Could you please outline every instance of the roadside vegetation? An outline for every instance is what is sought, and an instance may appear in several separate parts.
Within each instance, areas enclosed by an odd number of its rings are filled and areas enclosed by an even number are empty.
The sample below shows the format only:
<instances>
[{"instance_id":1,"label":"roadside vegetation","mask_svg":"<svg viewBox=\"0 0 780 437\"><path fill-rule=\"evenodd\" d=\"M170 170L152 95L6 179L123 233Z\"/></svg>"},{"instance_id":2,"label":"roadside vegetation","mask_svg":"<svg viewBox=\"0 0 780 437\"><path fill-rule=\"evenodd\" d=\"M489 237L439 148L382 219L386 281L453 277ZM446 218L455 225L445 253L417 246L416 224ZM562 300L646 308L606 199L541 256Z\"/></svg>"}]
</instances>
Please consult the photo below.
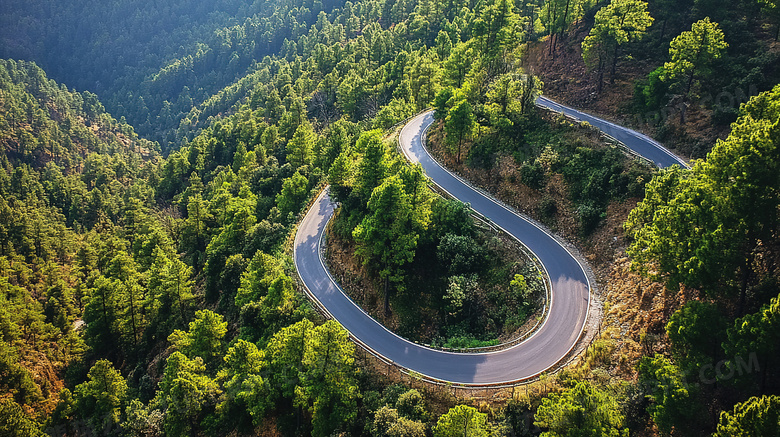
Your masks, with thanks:
<instances>
[{"instance_id":1,"label":"roadside vegetation","mask_svg":"<svg viewBox=\"0 0 780 437\"><path fill-rule=\"evenodd\" d=\"M417 167L410 167L398 156L391 155L377 134L373 139L375 147L384 149L382 160L399 169L397 175L386 176L382 190L374 190L367 205L362 205L354 188L332 185L332 193L342 205L332 222L329 235L329 266L339 277L345 289L373 316L399 334L411 340L448 348L468 348L494 345L520 335L525 324L538 318L545 299L545 286L539 270L512 238L474 218L468 205L434 194L427 186L428 182ZM410 258L399 259L390 257L398 252L397 242L416 227L418 231L409 250ZM380 201L385 189L397 191L388 215L378 215L375 203ZM356 158L358 168L365 169L372 167L367 161L373 154L367 152ZM394 178L421 183L417 189L403 185L393 188ZM358 171L350 184L361 187L364 171ZM383 242L376 235L389 235L388 240ZM397 221L407 213L406 223ZM412 222L415 217L421 217L422 221Z\"/></svg>"},{"instance_id":2,"label":"roadside vegetation","mask_svg":"<svg viewBox=\"0 0 780 437\"><path fill-rule=\"evenodd\" d=\"M778 285L779 132L778 5L771 1L493 0L481 2L424 0L298 1L55 2L11 2L0 14L0 112L0 436L350 435L419 436L492 435L776 435L778 408ZM386 129L429 106L438 110L429 145L443 163L573 242L595 269L603 303L603 323L588 327L593 339L571 365L526 387L482 392L422 384L417 374L405 377L358 350L339 323L322 319L297 288L288 246L297 221L311 198L327 183L342 205L332 229L333 243L373 287L377 316L389 309L404 336L459 348L502 339L535 317L542 282L514 245L470 218L467 206L433 195L419 168L404 164L384 140ZM655 125L641 127L687 156L700 157L689 169L654 170L601 140L596 132L535 108L533 100L542 91L615 118L658 115ZM740 107L716 96L753 88L759 95Z\"/></svg>"}]
</instances>

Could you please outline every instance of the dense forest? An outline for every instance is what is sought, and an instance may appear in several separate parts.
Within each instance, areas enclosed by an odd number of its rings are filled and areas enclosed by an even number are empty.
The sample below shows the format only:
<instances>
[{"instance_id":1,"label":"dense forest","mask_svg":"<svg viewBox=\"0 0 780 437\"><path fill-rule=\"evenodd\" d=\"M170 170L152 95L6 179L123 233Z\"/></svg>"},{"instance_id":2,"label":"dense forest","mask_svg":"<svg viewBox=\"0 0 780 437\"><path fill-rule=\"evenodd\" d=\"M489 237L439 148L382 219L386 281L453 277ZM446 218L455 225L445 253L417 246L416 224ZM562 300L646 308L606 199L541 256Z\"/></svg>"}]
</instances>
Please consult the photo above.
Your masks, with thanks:
<instances>
[{"instance_id":1,"label":"dense forest","mask_svg":"<svg viewBox=\"0 0 780 437\"><path fill-rule=\"evenodd\" d=\"M0 434L9 436L306 435L447 436L530 435L780 435L780 299L778 277L780 214L780 5L771 0L537 0L179 1L171 2L9 0L0 13ZM436 110L428 145L442 163L571 242L594 267L602 304L595 336L572 363L527 385L486 394L430 384L393 374L359 348L337 322L325 319L305 297L291 258L293 238L303 211L327 183L340 206L328 232L343 253L338 268L359 280L362 292L381 303L375 317L405 337L457 348L494 344L537 316L544 303L543 279L531 260L470 214L469 206L433 192L420 168L408 165L396 150L397 125L428 107ZM536 107L533 102L550 84L562 97L581 90L588 98L569 103L599 102L644 123L649 132L691 161L691 168L657 169L602 138L594 129ZM580 64L584 73L535 71L539 58ZM723 128L711 137L691 134L704 123Z\"/></svg>"}]
</instances>

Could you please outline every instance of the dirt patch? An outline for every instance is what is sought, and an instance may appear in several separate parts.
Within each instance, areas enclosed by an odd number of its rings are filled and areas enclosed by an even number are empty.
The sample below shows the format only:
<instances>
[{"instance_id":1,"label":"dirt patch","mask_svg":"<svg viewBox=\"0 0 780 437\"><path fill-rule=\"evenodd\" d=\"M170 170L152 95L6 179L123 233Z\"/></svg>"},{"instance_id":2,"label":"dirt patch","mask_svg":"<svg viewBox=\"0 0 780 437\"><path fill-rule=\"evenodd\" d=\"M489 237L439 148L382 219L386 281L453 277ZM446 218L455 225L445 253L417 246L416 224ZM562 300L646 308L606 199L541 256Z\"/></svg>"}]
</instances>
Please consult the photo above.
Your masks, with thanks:
<instances>
[{"instance_id":1,"label":"dirt patch","mask_svg":"<svg viewBox=\"0 0 780 437\"><path fill-rule=\"evenodd\" d=\"M614 345L613 358L607 366L611 375L631 380L635 377L636 364L642 356L668 350L665 326L670 316L685 300L684 292L670 293L659 283L648 280L631 271L631 263L625 252L628 245L623 228L627 216L640 199L630 199L609 204L604 218L598 228L586 238L578 234L574 208L567 196L568 190L562 175L554 173L543 188L536 190L522 184L518 175L518 167L511 156L499 157L496 168L489 170L469 167L456 161L442 146L442 128L435 125L429 132L427 146L439 162L518 211L544 223L559 235L572 243L591 268L597 285L596 294L582 340L569 355L571 368L576 369L585 365L590 366L588 351L593 342L600 339ZM539 205L543 198L552 198L556 205L555 217L551 220L540 216ZM595 143L589 146L601 147Z\"/></svg>"},{"instance_id":2,"label":"dirt patch","mask_svg":"<svg viewBox=\"0 0 780 437\"><path fill-rule=\"evenodd\" d=\"M573 106L600 114L614 121L625 125L635 123L635 117L626 111L626 105L630 105L635 80L645 77L658 66L644 61L623 61L618 64L614 80L610 77L609 66L604 74L604 83L600 94L598 90L598 76L596 71L588 71L582 57L581 45L590 30L590 25L581 22L573 26L569 34L555 43L556 49L551 55L549 38L530 44L524 61L527 69L541 77L544 83L544 92L552 98Z\"/></svg>"},{"instance_id":3,"label":"dirt patch","mask_svg":"<svg viewBox=\"0 0 780 437\"><path fill-rule=\"evenodd\" d=\"M541 78L544 83L544 94L562 103L634 129L663 141L667 147L686 158L703 157L719 138L724 139L730 131L729 125L718 125L712 121L713 111L696 104L691 104L686 111L686 123L680 124L680 111L672 104L657 113L636 115L631 107L636 82L647 78L648 74L660 66L658 62L625 57L619 61L614 78L611 77L610 66L605 67L603 89L598 92L598 72L588 71L582 57L581 45L590 30L590 23L581 22L574 25L569 33L557 42L554 54L550 53L550 38L530 43L523 62L526 69ZM662 115L669 121L662 130L655 120Z\"/></svg>"}]
</instances>

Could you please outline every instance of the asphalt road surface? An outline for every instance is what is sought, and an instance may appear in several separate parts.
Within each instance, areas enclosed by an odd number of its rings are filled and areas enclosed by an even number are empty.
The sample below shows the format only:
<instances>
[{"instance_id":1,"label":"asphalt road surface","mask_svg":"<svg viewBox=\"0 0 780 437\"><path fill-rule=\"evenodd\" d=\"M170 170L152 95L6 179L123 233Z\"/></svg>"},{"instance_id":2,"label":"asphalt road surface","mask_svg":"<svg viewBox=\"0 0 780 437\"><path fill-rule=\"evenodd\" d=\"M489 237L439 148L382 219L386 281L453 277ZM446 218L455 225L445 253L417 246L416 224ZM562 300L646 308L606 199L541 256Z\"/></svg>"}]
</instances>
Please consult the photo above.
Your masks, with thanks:
<instances>
[{"instance_id":1,"label":"asphalt road surface","mask_svg":"<svg viewBox=\"0 0 780 437\"><path fill-rule=\"evenodd\" d=\"M648 136L574 109L557 103L544 97L539 97L536 102L537 105L569 116L579 121L585 121L620 142L633 151L651 161L661 168L665 168L675 164L679 165L684 168L689 168L684 160L673 154L659 143Z\"/></svg>"},{"instance_id":2,"label":"asphalt road surface","mask_svg":"<svg viewBox=\"0 0 780 437\"><path fill-rule=\"evenodd\" d=\"M582 333L586 321L590 295L590 285L584 269L573 255L548 233L470 186L443 168L428 154L422 143L425 131L433 122L432 112L426 112L410 120L401 131L399 139L403 152L410 161L420 164L433 182L456 198L471 205L473 209L521 242L538 257L550 281L551 295L546 320L533 336L515 346L495 352L470 354L439 351L410 342L392 333L368 315L343 292L326 268L321 256L323 232L335 209L326 190L318 197L300 225L295 239L294 260L298 273L311 294L332 317L344 326L356 341L399 366L437 380L476 386L517 382L533 378L556 365L571 351ZM688 168L684 161L647 136L541 97L536 101L538 105L589 123L662 168L676 164Z\"/></svg>"},{"instance_id":3,"label":"asphalt road surface","mask_svg":"<svg viewBox=\"0 0 780 437\"><path fill-rule=\"evenodd\" d=\"M433 121L432 112L426 112L414 118L402 129L399 140L404 152L412 162L419 162L432 181L519 240L535 253L545 269L551 285L551 297L546 320L534 335L516 346L498 351L478 354L452 353L432 349L413 343L394 334L370 317L344 294L325 267L321 257L322 233L335 208L325 191L317 199L299 226L294 247L294 259L298 273L314 298L361 343L380 355L402 367L434 379L460 384L479 385L508 383L532 378L554 366L569 353L579 338L586 320L590 296L590 287L584 269L572 255L550 235L541 229L467 185L437 164L422 146L423 133Z\"/></svg>"}]
</instances>

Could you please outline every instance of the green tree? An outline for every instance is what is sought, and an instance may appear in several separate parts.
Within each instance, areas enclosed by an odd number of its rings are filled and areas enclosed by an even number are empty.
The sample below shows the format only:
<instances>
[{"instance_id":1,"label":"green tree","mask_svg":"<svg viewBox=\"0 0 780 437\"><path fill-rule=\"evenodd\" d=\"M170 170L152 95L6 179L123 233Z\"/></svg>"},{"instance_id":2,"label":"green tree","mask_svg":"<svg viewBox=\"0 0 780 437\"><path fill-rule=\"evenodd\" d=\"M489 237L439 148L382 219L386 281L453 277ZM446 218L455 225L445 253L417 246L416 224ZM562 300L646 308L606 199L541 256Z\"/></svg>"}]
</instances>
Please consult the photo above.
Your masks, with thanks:
<instances>
[{"instance_id":1,"label":"green tree","mask_svg":"<svg viewBox=\"0 0 780 437\"><path fill-rule=\"evenodd\" d=\"M452 275L467 273L476 273L480 272L484 269L486 260L486 253L483 247L479 245L474 238L467 236L448 233L441 237L437 250L437 257L442 266L446 266L448 273Z\"/></svg>"},{"instance_id":2,"label":"green tree","mask_svg":"<svg viewBox=\"0 0 780 437\"><path fill-rule=\"evenodd\" d=\"M494 76L503 69L506 58L507 52L515 47L521 35L521 29L519 17L514 12L514 3L506 0L497 0L486 4L472 24L473 43L481 55L480 61L487 72L488 76Z\"/></svg>"},{"instance_id":3,"label":"green tree","mask_svg":"<svg viewBox=\"0 0 780 437\"><path fill-rule=\"evenodd\" d=\"M672 315L666 327L666 331L672 345L672 353L676 360L684 370L698 373L702 366L717 361L721 342L725 336L725 319L718 309L714 304L697 301L689 301Z\"/></svg>"},{"instance_id":4,"label":"green tree","mask_svg":"<svg viewBox=\"0 0 780 437\"><path fill-rule=\"evenodd\" d=\"M443 298L446 303L446 308L450 316L460 319L463 314L463 308L471 309L470 303L473 302L478 290L477 275L471 275L453 275L448 278L448 286Z\"/></svg>"},{"instance_id":5,"label":"green tree","mask_svg":"<svg viewBox=\"0 0 780 437\"><path fill-rule=\"evenodd\" d=\"M163 320L175 315L179 317L179 324L187 321L187 313L194 298L192 291L192 281L193 269L187 265L176 256L167 254L161 248L155 249L154 261L148 272L149 301L146 305L152 314L152 318L156 317Z\"/></svg>"},{"instance_id":6,"label":"green tree","mask_svg":"<svg viewBox=\"0 0 780 437\"><path fill-rule=\"evenodd\" d=\"M137 351L140 337L146 325L143 290L140 282L140 276L134 259L124 251L118 251L109 264L107 271L108 275L114 280L114 288L118 291L120 314L117 322L124 341L131 346L133 351Z\"/></svg>"},{"instance_id":7,"label":"green tree","mask_svg":"<svg viewBox=\"0 0 780 437\"><path fill-rule=\"evenodd\" d=\"M695 84L700 80L709 77L712 73L711 69L713 62L721 57L723 52L728 46L724 39L724 35L718 24L713 22L708 17L693 23L691 30L683 32L671 41L669 52L670 61L664 64L664 75L662 79L673 82L680 88L686 103L690 96ZM681 113L681 123L685 123L685 112L684 109Z\"/></svg>"},{"instance_id":8,"label":"green tree","mask_svg":"<svg viewBox=\"0 0 780 437\"><path fill-rule=\"evenodd\" d=\"M213 312L209 310L198 310L195 315L195 319L189 323L189 329L186 333L180 330L176 330L167 338L174 349L182 352L187 356L200 357L204 363L210 367L216 366L217 360L221 358L223 351L223 339L227 331L227 324L222 315Z\"/></svg>"},{"instance_id":9,"label":"green tree","mask_svg":"<svg viewBox=\"0 0 780 437\"><path fill-rule=\"evenodd\" d=\"M640 0L612 0L609 5L605 6L596 13L594 26L582 44L582 57L590 69L596 68L598 72L598 92L601 92L603 84L603 75L607 60L611 56L612 65L611 70L611 81L614 82L619 50L620 46L626 43L641 39L647 29L654 22L647 9L647 3Z\"/></svg>"},{"instance_id":10,"label":"green tree","mask_svg":"<svg viewBox=\"0 0 780 437\"><path fill-rule=\"evenodd\" d=\"M723 344L726 353L729 358L733 357L748 361L751 354L756 354L762 364L761 369L761 378L760 387L763 392L766 386L766 379L770 366L773 366L780 351L780 294L755 313L749 314L735 320L733 327L728 329L728 341ZM732 371L738 371L741 377L743 371L737 368L738 363L729 362Z\"/></svg>"},{"instance_id":11,"label":"green tree","mask_svg":"<svg viewBox=\"0 0 780 437\"><path fill-rule=\"evenodd\" d=\"M509 73L500 76L494 81L487 95L487 103L484 108L488 114L492 125L505 132L513 125L521 111L521 103L520 98L523 86L523 84L516 75Z\"/></svg>"},{"instance_id":12,"label":"green tree","mask_svg":"<svg viewBox=\"0 0 780 437\"><path fill-rule=\"evenodd\" d=\"M689 386L682 371L668 359L656 353L655 357L643 357L639 364L639 382L644 388L651 403L648 410L655 423L663 433L668 434L674 429L684 433L696 429L703 412L694 386Z\"/></svg>"},{"instance_id":13,"label":"green tree","mask_svg":"<svg viewBox=\"0 0 780 437\"><path fill-rule=\"evenodd\" d=\"M420 235L410 231L412 207L401 180L398 176L390 176L381 185L374 190L368 203L369 215L353 230L353 236L358 244L357 253L365 265L373 265L378 266L380 278L384 281L385 311L389 315L389 295L391 281L397 289L403 287L403 266L413 260L418 241Z\"/></svg>"},{"instance_id":14,"label":"green tree","mask_svg":"<svg viewBox=\"0 0 780 437\"><path fill-rule=\"evenodd\" d=\"M409 166L405 166L400 169L397 174L403 183L404 191L408 197L411 209L411 214L409 223L408 223L410 231L425 234L428 228L431 219L433 196L428 186L428 180L422 168L419 164Z\"/></svg>"},{"instance_id":15,"label":"green tree","mask_svg":"<svg viewBox=\"0 0 780 437\"><path fill-rule=\"evenodd\" d=\"M721 412L717 430L712 436L717 437L737 437L760 436L780 435L780 396L771 395L770 396L752 397L746 401L736 405L732 411L725 411Z\"/></svg>"},{"instance_id":16,"label":"green tree","mask_svg":"<svg viewBox=\"0 0 780 437\"><path fill-rule=\"evenodd\" d=\"M453 46L451 39L448 33L443 30L440 30L436 38L435 43L436 52L440 60L446 60L449 56Z\"/></svg>"},{"instance_id":17,"label":"green tree","mask_svg":"<svg viewBox=\"0 0 780 437\"><path fill-rule=\"evenodd\" d=\"M464 98L456 102L449 110L445 120L445 131L447 144L451 146L456 154L456 162L461 163L461 151L463 140L471 136L476 126L476 123L473 109L469 102Z\"/></svg>"},{"instance_id":18,"label":"green tree","mask_svg":"<svg viewBox=\"0 0 780 437\"><path fill-rule=\"evenodd\" d=\"M757 247L761 241L771 238L778 224L776 209L780 203L780 175L780 160L777 151L777 142L772 139L780 129L774 120L754 119L751 113L771 112L759 108L768 106L767 95L751 100L744 108L746 114L732 125L732 132L725 141L718 141L706 160L697 162L689 173L674 167L663 171L646 186L645 199L629 215L625 226L633 240L628 252L637 267L647 273L652 267L656 272L653 277L666 280L667 287L675 289L682 283L690 287L699 287L709 294L720 295L734 289L739 290L739 313L743 310L748 287L752 280Z\"/></svg>"},{"instance_id":19,"label":"green tree","mask_svg":"<svg viewBox=\"0 0 780 437\"><path fill-rule=\"evenodd\" d=\"M354 365L354 346L349 340L347 332L335 321L329 321L315 328L311 321L304 319L296 324L283 328L272 337L266 349L270 395L273 402L286 401L296 408L296 416L301 419L303 410L309 411L312 419L312 436L326 436L352 422L356 416L356 402L358 391Z\"/></svg>"},{"instance_id":20,"label":"green tree","mask_svg":"<svg viewBox=\"0 0 780 437\"><path fill-rule=\"evenodd\" d=\"M128 436L133 437L144 437L152 435L161 435L163 431L163 415L161 411L157 409L151 409L138 400L134 398L125 409L125 415L126 419L121 423L121 427L125 430Z\"/></svg>"},{"instance_id":21,"label":"green tree","mask_svg":"<svg viewBox=\"0 0 780 437\"><path fill-rule=\"evenodd\" d=\"M237 243L244 239L251 228L257 222L256 206L257 208L257 195L253 193L249 186L241 184L238 191L238 195L229 199L225 213L225 222L222 226L227 225L231 240Z\"/></svg>"},{"instance_id":22,"label":"green tree","mask_svg":"<svg viewBox=\"0 0 780 437\"><path fill-rule=\"evenodd\" d=\"M231 405L235 405L239 410L250 415L254 425L259 425L265 413L271 406L268 402L265 384L261 374L265 365L264 354L255 344L239 339L228 351L224 359L225 364L217 375L217 380L222 381L227 399L223 400L217 409L222 415L232 415L235 422L235 415Z\"/></svg>"},{"instance_id":23,"label":"green tree","mask_svg":"<svg viewBox=\"0 0 780 437\"><path fill-rule=\"evenodd\" d=\"M551 56L555 57L558 40L563 37L563 35L569 25L582 15L584 2L581 0L548 0L540 3L542 3L542 10L540 11L539 18L547 30L549 35L549 52ZM533 21L533 8L536 2L531 2L531 24L536 25Z\"/></svg>"},{"instance_id":24,"label":"green tree","mask_svg":"<svg viewBox=\"0 0 780 437\"><path fill-rule=\"evenodd\" d=\"M241 337L248 340L254 341L258 340L263 343L267 342L276 332L303 319L307 314L307 307L299 301L299 296L295 291L294 284L291 278L284 274L279 274L268 287L267 293L256 301L245 304L241 307Z\"/></svg>"},{"instance_id":25,"label":"green tree","mask_svg":"<svg viewBox=\"0 0 780 437\"><path fill-rule=\"evenodd\" d=\"M27 416L20 405L10 399L5 399L0 402L0 434L9 437L42 437L46 435L40 429L39 424Z\"/></svg>"},{"instance_id":26,"label":"green tree","mask_svg":"<svg viewBox=\"0 0 780 437\"><path fill-rule=\"evenodd\" d=\"M709 241L704 240L703 252L711 248L723 252L720 264L721 273L738 272L736 284L740 292L738 312L743 313L748 287L754 276L754 264L761 242L773 238L780 223L780 216L776 212L780 202L780 143L777 139L780 132L780 125L775 114L767 113L767 119L756 119L748 112L757 110L756 106L761 99L753 99L742 108L748 113L732 125L732 132L725 141L718 141L703 166L702 171L711 181L719 203L717 220L708 227L716 236ZM732 226L729 231L717 232L716 226Z\"/></svg>"},{"instance_id":27,"label":"green tree","mask_svg":"<svg viewBox=\"0 0 780 437\"><path fill-rule=\"evenodd\" d=\"M451 50L449 56L444 63L443 68L443 73L447 83L457 89L462 86L469 72L472 68L474 64L474 54L470 44L459 42Z\"/></svg>"},{"instance_id":28,"label":"green tree","mask_svg":"<svg viewBox=\"0 0 780 437\"><path fill-rule=\"evenodd\" d=\"M12 396L14 401L20 404L31 406L43 400L42 392L39 387L35 382L32 373L20 364L20 359L17 347L12 346L10 342L4 340L0 342L0 374L2 377L0 384L4 392ZM11 326L9 326L10 315L0 313L0 320L7 326L3 326L5 333L16 331L18 336L18 328L15 323ZM29 316L25 315L22 320L32 325L37 323L33 322Z\"/></svg>"},{"instance_id":29,"label":"green tree","mask_svg":"<svg viewBox=\"0 0 780 437\"><path fill-rule=\"evenodd\" d=\"M414 110L414 106L404 99L395 98L379 110L374 118L373 126L376 128L387 129L409 117L415 114Z\"/></svg>"},{"instance_id":30,"label":"green tree","mask_svg":"<svg viewBox=\"0 0 780 437\"><path fill-rule=\"evenodd\" d=\"M479 412L475 408L464 405L457 405L439 418L434 428L434 437L486 437L490 435L491 430L487 420L487 415Z\"/></svg>"},{"instance_id":31,"label":"green tree","mask_svg":"<svg viewBox=\"0 0 780 437\"><path fill-rule=\"evenodd\" d=\"M282 329L271 338L265 350L268 369L269 383L272 389L272 397L277 398L293 399L300 381L300 375L304 370L303 364L306 338L307 334L314 326L311 321L305 319L297 323Z\"/></svg>"},{"instance_id":32,"label":"green tree","mask_svg":"<svg viewBox=\"0 0 780 437\"><path fill-rule=\"evenodd\" d=\"M522 85L521 90L518 97L520 105L520 112L523 114L527 114L534 109L536 100L542 93L544 85L540 79L532 74L526 73L521 77Z\"/></svg>"},{"instance_id":33,"label":"green tree","mask_svg":"<svg viewBox=\"0 0 780 437\"><path fill-rule=\"evenodd\" d=\"M333 432L354 421L357 416L357 405L358 389L354 365L354 345L349 339L349 335L338 322L330 320L312 330L306 339L303 360L304 372L301 376L302 384L301 390L296 390L296 404L305 405L312 415L312 436L331 436Z\"/></svg>"},{"instance_id":34,"label":"green tree","mask_svg":"<svg viewBox=\"0 0 780 437\"><path fill-rule=\"evenodd\" d=\"M361 101L366 93L364 81L355 70L351 70L343 77L338 86L336 94L337 96L337 105L340 110L352 120L358 121L360 117L359 109Z\"/></svg>"},{"instance_id":35,"label":"green tree","mask_svg":"<svg viewBox=\"0 0 780 437\"><path fill-rule=\"evenodd\" d=\"M372 426L373 435L381 437L422 437L426 436L426 427L424 423L407 418L399 415L396 409L391 408L386 405L377 410L375 414Z\"/></svg>"},{"instance_id":36,"label":"green tree","mask_svg":"<svg viewBox=\"0 0 780 437\"><path fill-rule=\"evenodd\" d=\"M202 268L205 261L204 257L208 236L209 222L214 218L210 215L208 204L199 192L188 198L187 209L187 217L182 226L182 238L181 243L182 247L192 258L193 264L197 270Z\"/></svg>"},{"instance_id":37,"label":"green tree","mask_svg":"<svg viewBox=\"0 0 780 437\"><path fill-rule=\"evenodd\" d=\"M398 421L399 417L396 409L384 405L375 412L372 427L372 434L379 436L387 436L390 428Z\"/></svg>"},{"instance_id":38,"label":"green tree","mask_svg":"<svg viewBox=\"0 0 780 437\"><path fill-rule=\"evenodd\" d=\"M240 169L244 166L246 162L247 152L246 144L240 141L236 148L234 155L232 168L235 173L239 173Z\"/></svg>"},{"instance_id":39,"label":"green tree","mask_svg":"<svg viewBox=\"0 0 780 437\"><path fill-rule=\"evenodd\" d=\"M433 101L440 87L440 79L442 72L439 63L425 52L421 50L413 59L412 63L407 68L404 74L404 81L408 83L411 94L412 101L416 104L418 110L424 109Z\"/></svg>"},{"instance_id":40,"label":"green tree","mask_svg":"<svg viewBox=\"0 0 780 437\"><path fill-rule=\"evenodd\" d=\"M84 312L84 319L87 324L86 331L86 340L96 353L104 356L111 351L116 350L118 333L117 322L119 299L119 293L113 281L102 276L98 276L94 281L94 286L89 291Z\"/></svg>"},{"instance_id":41,"label":"green tree","mask_svg":"<svg viewBox=\"0 0 780 437\"><path fill-rule=\"evenodd\" d=\"M346 151L350 151L358 135L357 125L351 123L343 119L339 119L328 127L325 133L324 144L322 149L320 158L322 163L323 170L329 171L330 167L338 156Z\"/></svg>"},{"instance_id":42,"label":"green tree","mask_svg":"<svg viewBox=\"0 0 780 437\"><path fill-rule=\"evenodd\" d=\"M534 106L536 98L541 94L542 82L533 75L526 74L506 73L495 79L487 93L487 101L484 107L491 124L507 135L512 135L510 128L520 121L521 117L527 114Z\"/></svg>"},{"instance_id":43,"label":"green tree","mask_svg":"<svg viewBox=\"0 0 780 437\"><path fill-rule=\"evenodd\" d=\"M313 146L317 140L316 134L314 132L311 125L307 122L303 122L297 128L292 138L287 145L287 160L292 165L293 169L297 169L302 166L311 164L313 156Z\"/></svg>"},{"instance_id":44,"label":"green tree","mask_svg":"<svg viewBox=\"0 0 780 437\"><path fill-rule=\"evenodd\" d=\"M255 254L246 270L241 276L241 284L237 292L235 300L235 304L238 309L249 303L258 300L267 294L271 283L283 273L281 262L274 257L258 250Z\"/></svg>"},{"instance_id":45,"label":"green tree","mask_svg":"<svg viewBox=\"0 0 780 437\"><path fill-rule=\"evenodd\" d=\"M434 115L435 119L440 120L446 118L448 112L450 108L449 104L451 100L455 93L455 89L451 86L447 86L440 89L434 99L433 104L435 111Z\"/></svg>"},{"instance_id":46,"label":"green tree","mask_svg":"<svg viewBox=\"0 0 780 437\"><path fill-rule=\"evenodd\" d=\"M548 430L541 435L546 437L567 436L627 436L628 432L618 404L615 398L594 387L588 381L581 381L571 388L543 399L535 416L535 425Z\"/></svg>"},{"instance_id":47,"label":"green tree","mask_svg":"<svg viewBox=\"0 0 780 437\"><path fill-rule=\"evenodd\" d=\"M164 428L166 435L185 435L191 433L194 427L196 429L202 418L215 404L220 393L217 383L206 374L206 367L200 357L190 359L180 352L176 351L168 357L162 379L159 384L159 389L151 404L165 412L164 423Z\"/></svg>"},{"instance_id":48,"label":"green tree","mask_svg":"<svg viewBox=\"0 0 780 437\"><path fill-rule=\"evenodd\" d=\"M415 389L411 389L401 394L398 398L396 405L399 414L402 416L415 421L424 422L428 421L428 414L423 396Z\"/></svg>"},{"instance_id":49,"label":"green tree","mask_svg":"<svg viewBox=\"0 0 780 437\"><path fill-rule=\"evenodd\" d=\"M285 326L288 326L302 319L304 315L301 305L297 298L293 281L289 276L282 274L275 278L273 282L269 285L268 293L259 299L260 317L264 329L264 333L261 338L268 339L273 333L277 332Z\"/></svg>"},{"instance_id":50,"label":"green tree","mask_svg":"<svg viewBox=\"0 0 780 437\"><path fill-rule=\"evenodd\" d=\"M328 176L328 181L330 185L330 189L333 196L336 201L342 202L346 200L351 192L354 181L353 168L354 165L352 157L348 150L343 150L336 158L330 168Z\"/></svg>"},{"instance_id":51,"label":"green tree","mask_svg":"<svg viewBox=\"0 0 780 437\"><path fill-rule=\"evenodd\" d=\"M239 285L240 275L246 266L241 250L245 247L248 234L256 222L257 197L246 186L242 186L238 197L232 197L223 183L211 201L210 205L214 210L216 215L223 215L219 219L221 230L209 243L206 249L206 262L204 268L206 283L206 300L215 301L221 294L225 299L225 303L232 303Z\"/></svg>"},{"instance_id":52,"label":"green tree","mask_svg":"<svg viewBox=\"0 0 780 437\"><path fill-rule=\"evenodd\" d=\"M377 187L382 184L383 179L388 175L389 170L386 144L382 141L381 131L377 130L362 133L356 144L357 151L361 154L355 180L355 189L366 203L372 195L373 190Z\"/></svg>"},{"instance_id":53,"label":"green tree","mask_svg":"<svg viewBox=\"0 0 780 437\"><path fill-rule=\"evenodd\" d=\"M447 234L470 236L474 235L474 222L470 212L470 207L462 202L455 200L446 199L439 197L435 197L432 202L431 207L431 216L430 233L434 239L440 239Z\"/></svg>"},{"instance_id":54,"label":"green tree","mask_svg":"<svg viewBox=\"0 0 780 437\"><path fill-rule=\"evenodd\" d=\"M299 211L305 206L304 203L308 194L308 179L298 171L289 178L286 178L283 182L281 191L276 198L277 205L282 216L286 219Z\"/></svg>"},{"instance_id":55,"label":"green tree","mask_svg":"<svg viewBox=\"0 0 780 437\"><path fill-rule=\"evenodd\" d=\"M126 381L108 360L102 359L96 362L89 372L87 381L76 386L74 394L77 409L82 417L89 420L94 430L111 429L119 423L123 405L126 400L128 387Z\"/></svg>"}]
</instances>

